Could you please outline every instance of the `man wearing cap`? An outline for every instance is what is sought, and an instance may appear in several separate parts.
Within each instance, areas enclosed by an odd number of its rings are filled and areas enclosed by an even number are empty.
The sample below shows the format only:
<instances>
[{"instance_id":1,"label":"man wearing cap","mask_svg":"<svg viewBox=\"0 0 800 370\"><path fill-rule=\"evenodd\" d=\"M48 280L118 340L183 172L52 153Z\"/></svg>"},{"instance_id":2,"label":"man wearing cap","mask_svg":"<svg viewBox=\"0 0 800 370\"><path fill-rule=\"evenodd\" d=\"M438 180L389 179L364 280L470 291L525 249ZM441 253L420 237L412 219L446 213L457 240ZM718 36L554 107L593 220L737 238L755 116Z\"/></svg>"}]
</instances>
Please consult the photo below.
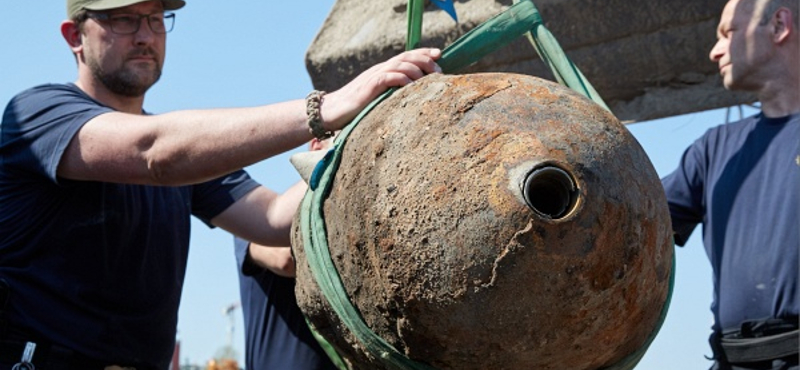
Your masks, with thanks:
<instances>
[{"instance_id":1,"label":"man wearing cap","mask_svg":"<svg viewBox=\"0 0 800 370\"><path fill-rule=\"evenodd\" d=\"M343 88L328 94L315 91L306 99L259 107L147 114L143 106L145 92L159 79L164 59L166 35L171 29L175 11L186 4L180 0L67 0L68 19L61 24L61 34L76 57L78 71L75 83L41 85L22 92L9 101L0 124L0 369L102 369L107 368L166 369L172 355L180 296L187 261L190 215L262 245L288 245L290 221L305 188L299 184L280 196L254 182L241 168L342 128L370 101L391 86L401 86L430 73L438 72L439 49L422 49L403 53L362 73Z\"/></svg>"}]
</instances>

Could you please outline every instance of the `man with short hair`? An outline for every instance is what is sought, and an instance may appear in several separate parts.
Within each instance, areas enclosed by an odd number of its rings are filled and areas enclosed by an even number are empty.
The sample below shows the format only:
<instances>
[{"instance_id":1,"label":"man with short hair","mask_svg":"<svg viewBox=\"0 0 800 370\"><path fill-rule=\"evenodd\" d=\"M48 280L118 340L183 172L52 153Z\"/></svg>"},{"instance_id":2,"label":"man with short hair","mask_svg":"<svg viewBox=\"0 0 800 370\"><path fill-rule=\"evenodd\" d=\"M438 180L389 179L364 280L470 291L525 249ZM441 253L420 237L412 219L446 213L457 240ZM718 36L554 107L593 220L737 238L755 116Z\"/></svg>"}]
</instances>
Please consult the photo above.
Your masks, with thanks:
<instances>
[{"instance_id":1,"label":"man with short hair","mask_svg":"<svg viewBox=\"0 0 800 370\"><path fill-rule=\"evenodd\" d=\"M435 61L441 53L436 49L421 49L404 53L369 69L339 90L326 94L316 91L306 99L259 107L147 114L143 106L146 91L159 79L165 56L166 33L172 29L173 11L185 6L184 0L67 0L68 19L61 24L61 34L76 57L78 70L76 83L40 85L16 95L6 107L0 127L0 370L19 364L20 368L63 369L100 369L115 365L139 369L166 369L173 352L178 308L187 259L191 214L241 237L266 245L288 245L292 217L303 194L301 186L280 195L255 183L241 168L340 129L381 92L440 70Z\"/></svg>"},{"instance_id":2,"label":"man with short hair","mask_svg":"<svg viewBox=\"0 0 800 370\"><path fill-rule=\"evenodd\" d=\"M718 65L726 89L757 92L762 111L757 115L711 129L686 150L677 170L662 180L670 207L676 243L682 246L697 225L702 223L704 244L713 269L714 299L711 308L715 319L710 340L713 351L716 370L765 369L798 369L798 315L800 300L798 268L800 244L800 32L797 0L729 0L723 11L717 31L718 40L710 53L710 59Z\"/></svg>"}]
</instances>

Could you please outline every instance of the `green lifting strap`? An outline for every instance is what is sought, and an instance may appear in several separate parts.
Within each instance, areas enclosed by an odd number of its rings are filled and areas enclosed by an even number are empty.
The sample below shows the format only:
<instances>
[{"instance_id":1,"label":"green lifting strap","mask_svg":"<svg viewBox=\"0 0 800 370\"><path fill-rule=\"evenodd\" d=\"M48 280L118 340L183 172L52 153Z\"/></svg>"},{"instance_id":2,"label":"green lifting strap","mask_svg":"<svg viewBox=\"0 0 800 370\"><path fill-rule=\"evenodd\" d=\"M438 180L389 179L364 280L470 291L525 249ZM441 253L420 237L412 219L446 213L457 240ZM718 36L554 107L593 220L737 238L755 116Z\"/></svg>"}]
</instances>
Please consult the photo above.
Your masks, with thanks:
<instances>
[{"instance_id":1,"label":"green lifting strap","mask_svg":"<svg viewBox=\"0 0 800 370\"><path fill-rule=\"evenodd\" d=\"M605 109L611 111L593 87L581 72L564 53L560 45L555 38L544 25L540 16L531 31L526 33L527 37L539 56L548 66L558 82L586 96ZM534 10L538 15L538 11L534 5ZM515 4L522 0L514 0Z\"/></svg>"},{"instance_id":2,"label":"green lifting strap","mask_svg":"<svg viewBox=\"0 0 800 370\"><path fill-rule=\"evenodd\" d=\"M417 48L421 39L422 27L422 21L424 10L424 0L408 0L407 9L407 29L406 50L412 50Z\"/></svg>"},{"instance_id":3,"label":"green lifting strap","mask_svg":"<svg viewBox=\"0 0 800 370\"><path fill-rule=\"evenodd\" d=\"M312 335L320 345L322 349L326 354L335 367L340 370L349 370L347 365L333 346L316 330L311 322L310 322L306 316L305 320L308 327Z\"/></svg>"},{"instance_id":4,"label":"green lifting strap","mask_svg":"<svg viewBox=\"0 0 800 370\"><path fill-rule=\"evenodd\" d=\"M368 352L391 370L436 370L428 365L411 360L371 330L364 321L358 310L351 302L330 255L323 211L323 203L330 191L348 136L368 112L397 89L390 89L370 103L337 137L334 147L318 165L311 178L309 189L303 199L300 210L300 226L307 262L320 291L337 315ZM528 32L535 48L561 82L581 93L608 109L589 83L565 55L556 41L543 25L537 9L530 0L518 0L508 9L478 26L444 49L438 62L444 73L453 73L475 62L484 56L508 44ZM414 10L414 14L409 16L409 32L414 32L409 38L409 44L416 45L419 39L422 12L418 0L410 0L409 11ZM643 350L623 360L607 370L629 370L637 363L643 354ZM663 322L669 304L669 298L663 309L658 327L648 340L648 346ZM674 274L674 258L669 293L671 297Z\"/></svg>"}]
</instances>

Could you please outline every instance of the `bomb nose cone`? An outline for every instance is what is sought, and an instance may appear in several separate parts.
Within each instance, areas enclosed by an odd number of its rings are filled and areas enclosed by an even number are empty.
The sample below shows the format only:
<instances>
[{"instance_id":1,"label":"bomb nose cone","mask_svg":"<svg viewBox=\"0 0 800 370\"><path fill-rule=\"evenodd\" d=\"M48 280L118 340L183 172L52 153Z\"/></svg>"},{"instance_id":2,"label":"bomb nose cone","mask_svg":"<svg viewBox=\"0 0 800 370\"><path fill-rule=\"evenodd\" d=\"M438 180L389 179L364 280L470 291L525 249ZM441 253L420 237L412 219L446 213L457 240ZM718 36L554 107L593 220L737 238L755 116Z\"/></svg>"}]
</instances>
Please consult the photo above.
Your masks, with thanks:
<instances>
[{"instance_id":1,"label":"bomb nose cone","mask_svg":"<svg viewBox=\"0 0 800 370\"><path fill-rule=\"evenodd\" d=\"M294 154L290 158L290 162L294 167L304 182L308 184L315 168L320 161L324 158L328 151L312 151L310 152L302 152Z\"/></svg>"},{"instance_id":2,"label":"bomb nose cone","mask_svg":"<svg viewBox=\"0 0 800 370\"><path fill-rule=\"evenodd\" d=\"M556 166L548 165L533 170L526 177L522 185L522 194L528 207L542 217L549 219L557 220L566 217L574 208L577 203L579 195L579 191L577 187L573 176L566 171Z\"/></svg>"}]
</instances>

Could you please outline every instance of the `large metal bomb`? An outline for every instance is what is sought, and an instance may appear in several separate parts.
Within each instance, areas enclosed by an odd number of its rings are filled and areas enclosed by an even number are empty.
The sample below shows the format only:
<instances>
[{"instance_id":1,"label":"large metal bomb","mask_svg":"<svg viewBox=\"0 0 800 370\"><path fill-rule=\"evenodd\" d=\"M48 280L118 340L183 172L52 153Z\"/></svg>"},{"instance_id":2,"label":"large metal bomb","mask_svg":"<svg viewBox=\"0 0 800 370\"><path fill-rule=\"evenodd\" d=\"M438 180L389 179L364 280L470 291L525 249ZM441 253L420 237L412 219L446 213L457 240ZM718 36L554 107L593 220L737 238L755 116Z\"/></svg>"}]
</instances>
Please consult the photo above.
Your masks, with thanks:
<instances>
[{"instance_id":1,"label":"large metal bomb","mask_svg":"<svg viewBox=\"0 0 800 370\"><path fill-rule=\"evenodd\" d=\"M400 89L370 112L347 138L333 184L322 211L332 260L352 303L370 329L411 360L438 369L598 369L611 366L642 349L656 329L668 297L672 260L671 224L661 184L643 149L613 115L565 87L535 77L511 74L482 74L454 76L435 74ZM357 369L377 369L386 367L357 340L322 296L308 266L301 233L295 221L293 245L297 263L297 300L314 327Z\"/></svg>"}]
</instances>

